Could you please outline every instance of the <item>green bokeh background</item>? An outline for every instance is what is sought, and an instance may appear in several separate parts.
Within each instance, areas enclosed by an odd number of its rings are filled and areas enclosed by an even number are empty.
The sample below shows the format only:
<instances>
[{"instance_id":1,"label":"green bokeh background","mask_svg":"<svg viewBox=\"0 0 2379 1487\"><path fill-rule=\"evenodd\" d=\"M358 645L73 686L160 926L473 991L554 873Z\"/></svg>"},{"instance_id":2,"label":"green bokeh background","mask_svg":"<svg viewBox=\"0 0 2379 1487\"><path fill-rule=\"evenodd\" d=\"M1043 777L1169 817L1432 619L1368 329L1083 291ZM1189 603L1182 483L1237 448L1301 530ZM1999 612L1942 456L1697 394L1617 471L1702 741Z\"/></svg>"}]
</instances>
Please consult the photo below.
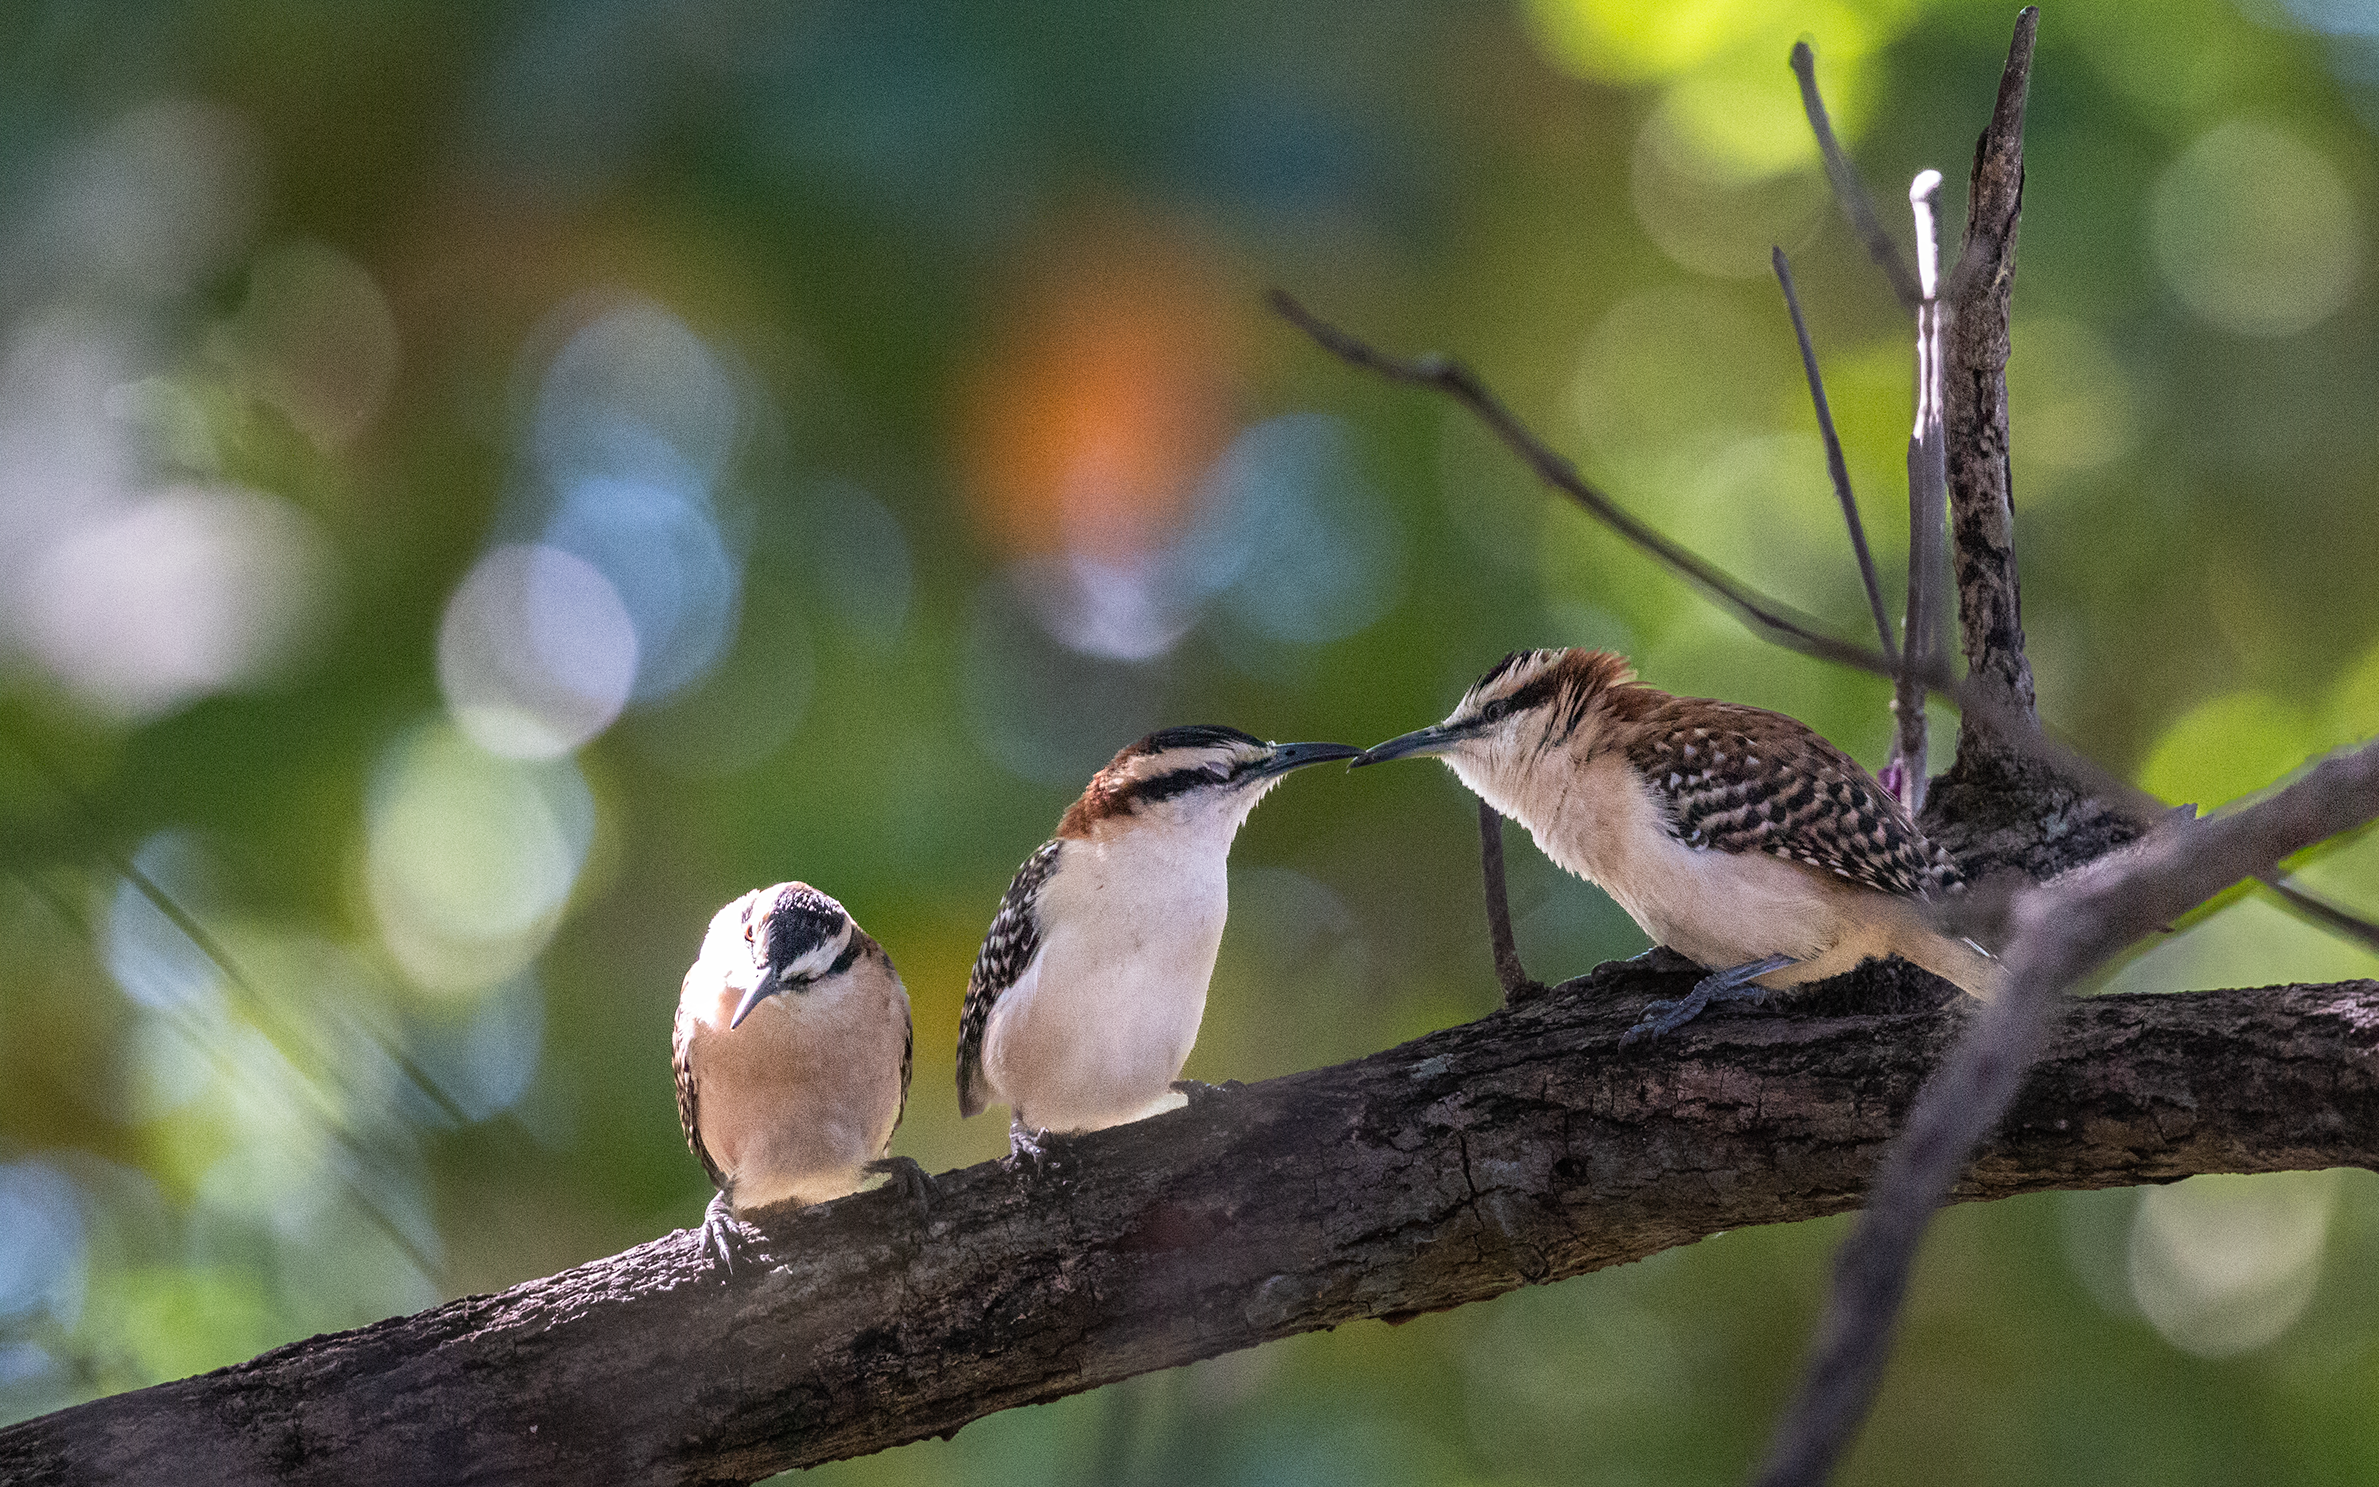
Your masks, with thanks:
<instances>
[{"instance_id":1,"label":"green bokeh background","mask_svg":"<svg viewBox=\"0 0 2379 1487\"><path fill-rule=\"evenodd\" d=\"M957 1118L948 1061L968 962L1008 876L1106 752L1158 723L1223 720L1269 737L1371 741L1435 718L1504 649L1575 642L1623 647L1656 685L1787 709L1879 764L1887 689L1768 647L1542 491L1460 415L1340 368L1260 308L1273 284L1396 349L1457 349L1583 468L1668 532L1858 638L1866 623L1766 250L1792 254L1889 589L1905 567L1906 327L1827 201L1784 57L1807 34L1841 129L1898 231L1907 178L1938 166L1951 225L2014 16L2002 5L1575 1L1170 6L674 3L27 3L0 15L0 1156L0 1420L229 1363L275 1344L555 1271L695 1221L707 1190L676 1129L665 1052L675 988L712 908L753 885L800 876L838 895L893 951L916 1001L919 1079L896 1147L936 1170L998 1156L1005 1130ZM2045 716L2081 747L2172 800L2218 805L2379 727L2378 12L2350 0L2051 7L2033 85L2011 395L2024 613ZM2324 1482L2379 1476L2379 1183L2359 1172L2020 1200L1947 1213L1924 1250L1901 1349L1845 1481ZM1841 1223L1750 1231L1394 1329L1368 1323L1146 1378L817 1474L833 1482L1704 1482L1740 1476L1790 1387ZM559 759L487 756L449 722L438 640L465 574L559 499L535 415L575 337L597 324L662 326L643 346L727 420L699 507L728 601L717 654ZM1299 775L1256 814L1234 853L1233 914L1191 1075L1253 1079L1370 1052L1491 1008L1469 801L1440 769ZM116 500L239 488L285 566L229 570L239 662L160 693L110 682L193 632L121 564L43 587L72 483L108 461ZM2110 978L2131 991L2374 975L2376 958L2245 898L2161 940ZM1624 916L1513 837L1515 910L1531 967L1564 975L1643 946ZM462 915L513 894L527 862L553 891L478 962L408 950L385 888L393 873ZM1071 554L1162 623L1082 650L1080 594L1049 585ZM1216 512L1238 512L1240 566L1187 597L1165 586ZM2379 850L2351 843L2304 868L2339 899L2379 912ZM237 980L123 882L131 861L187 908ZM57 346L114 346L85 377Z\"/></svg>"}]
</instances>

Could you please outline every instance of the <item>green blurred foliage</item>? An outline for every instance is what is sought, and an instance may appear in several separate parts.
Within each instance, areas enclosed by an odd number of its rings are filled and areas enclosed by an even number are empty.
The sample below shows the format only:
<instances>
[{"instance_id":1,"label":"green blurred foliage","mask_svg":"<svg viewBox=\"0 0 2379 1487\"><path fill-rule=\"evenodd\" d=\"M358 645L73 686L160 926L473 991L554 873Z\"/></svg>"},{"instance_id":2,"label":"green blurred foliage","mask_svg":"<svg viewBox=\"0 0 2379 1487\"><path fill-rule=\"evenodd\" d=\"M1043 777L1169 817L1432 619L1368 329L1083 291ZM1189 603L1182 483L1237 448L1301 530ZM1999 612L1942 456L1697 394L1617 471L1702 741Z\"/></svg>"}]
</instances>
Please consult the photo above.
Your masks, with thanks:
<instances>
[{"instance_id":1,"label":"green blurred foliage","mask_svg":"<svg viewBox=\"0 0 2379 1487\"><path fill-rule=\"evenodd\" d=\"M1808 34L1839 125L1887 209L1918 168L1941 167L1951 225L2013 13L1964 3L1090 6L444 3L28 2L0 15L0 1155L0 1419L231 1362L272 1344L548 1273L694 1221L707 1193L675 1125L664 1050L676 986L715 904L792 876L835 892L893 951L916 1001L920 1077L896 1147L939 1169L999 1154L997 1119L958 1121L947 1062L969 959L1009 874L1104 755L1152 725L1200 720L1365 743L1434 718L1507 647L1580 642L1625 648L1652 683L1790 710L1873 763L1889 735L1883 686L1770 649L1534 484L1461 415L1336 366L1259 309L1273 283L1394 349L1457 349L1583 468L1664 529L1855 638L1867 623L1766 252L1792 254L1889 590L1903 570L1908 331L1825 196L1784 58ZM2215 808L2379 727L2379 293L2379 25L2353 4L2061 7L2045 17L2033 93L2012 386L2019 547L2044 713L2067 737L2167 798ZM2379 1183L2355 1174L2017 1201L1947 1213L1924 1251L1902 1349L1846 1481L2343 1481L2379 1470ZM1681 1482L1739 1477L1792 1382L1840 1224L1747 1232L1397 1329L1361 1325L1155 1376L823 1473L852 1481ZM1301 775L1256 814L1234 856L1234 913L1191 1075L1254 1078L1358 1056L1490 1008L1469 802L1441 770ZM2373 957L2247 898L2144 950L2109 982L2137 991L2373 974ZM1515 912L1531 966L1564 975L1643 945L1624 916L1513 837ZM2379 852L2367 837L2309 857L2309 881L2379 912Z\"/></svg>"}]
</instances>

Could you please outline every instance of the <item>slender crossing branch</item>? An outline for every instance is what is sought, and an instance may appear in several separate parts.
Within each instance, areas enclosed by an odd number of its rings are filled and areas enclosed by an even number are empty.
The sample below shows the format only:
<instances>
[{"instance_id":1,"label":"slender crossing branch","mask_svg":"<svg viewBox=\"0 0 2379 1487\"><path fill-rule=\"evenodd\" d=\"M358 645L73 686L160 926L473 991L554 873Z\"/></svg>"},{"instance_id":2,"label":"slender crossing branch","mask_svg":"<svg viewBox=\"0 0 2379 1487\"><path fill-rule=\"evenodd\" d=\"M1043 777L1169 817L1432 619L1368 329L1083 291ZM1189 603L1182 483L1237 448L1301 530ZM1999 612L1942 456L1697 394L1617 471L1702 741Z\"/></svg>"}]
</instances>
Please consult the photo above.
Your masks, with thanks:
<instances>
[{"instance_id":1,"label":"slender crossing branch","mask_svg":"<svg viewBox=\"0 0 2379 1487\"><path fill-rule=\"evenodd\" d=\"M1829 477L1841 507L1883 653L1890 655L1900 650L1893 637L1877 571L1851 485L1842 447L1833 421L1813 343L1804 318L1786 256L1780 246L1772 247L1772 266L1785 297L1826 454Z\"/></svg>"}]
</instances>

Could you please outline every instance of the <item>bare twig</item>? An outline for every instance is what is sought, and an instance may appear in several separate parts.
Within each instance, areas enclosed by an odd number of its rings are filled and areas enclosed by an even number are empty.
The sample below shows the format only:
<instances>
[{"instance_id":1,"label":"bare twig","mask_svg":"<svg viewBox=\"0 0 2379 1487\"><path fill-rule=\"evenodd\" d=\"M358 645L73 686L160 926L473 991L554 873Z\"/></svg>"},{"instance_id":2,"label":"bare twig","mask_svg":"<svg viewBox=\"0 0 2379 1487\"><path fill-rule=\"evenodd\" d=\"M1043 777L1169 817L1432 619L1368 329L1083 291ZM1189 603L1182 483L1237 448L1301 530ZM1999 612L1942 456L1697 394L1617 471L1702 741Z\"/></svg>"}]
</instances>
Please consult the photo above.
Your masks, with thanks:
<instances>
[{"instance_id":1,"label":"bare twig","mask_svg":"<svg viewBox=\"0 0 2379 1487\"><path fill-rule=\"evenodd\" d=\"M2337 905L2276 873L2257 874L2257 880L2302 919L2379 952L2379 925Z\"/></svg>"},{"instance_id":2,"label":"bare twig","mask_svg":"<svg viewBox=\"0 0 2379 1487\"><path fill-rule=\"evenodd\" d=\"M1804 319L1786 257L1780 246L1772 246L1772 265L1786 300L1827 457L1829 475L1840 504L1877 631L1881 650L1888 655L1897 652L1880 586L1879 578L1851 485L1842 448L1831 414L1812 340Z\"/></svg>"},{"instance_id":3,"label":"bare twig","mask_svg":"<svg viewBox=\"0 0 2379 1487\"><path fill-rule=\"evenodd\" d=\"M1922 298L1919 285L1884 228L1871 198L1834 134L1814 77L1814 53L1805 39L1793 46L1790 62L1798 80L1805 113L1819 145L1829 181L1846 219L1882 272L1904 308L1913 312Z\"/></svg>"},{"instance_id":4,"label":"bare twig","mask_svg":"<svg viewBox=\"0 0 2379 1487\"><path fill-rule=\"evenodd\" d=\"M1921 299L1916 309L1916 411L1907 453L1909 504L1909 565L1904 644L1906 669L1894 688L1895 739L1883 780L1913 815L1922 808L1928 777L1924 686L1915 679L1938 665L1943 614L1941 599L1946 559L1943 549L1947 505L1941 381L1942 312L1937 298L1938 244L1933 205L1942 177L1928 169L1914 177L1909 193L1916 238Z\"/></svg>"},{"instance_id":5,"label":"bare twig","mask_svg":"<svg viewBox=\"0 0 2379 1487\"><path fill-rule=\"evenodd\" d=\"M1897 682L1905 675L1958 704L1962 717L1993 731L2009 753L2035 759L2059 775L2078 780L2113 780L2105 770L2046 736L2030 709L2018 711L1951 675L1938 655L1922 666L1823 634L1816 620L1759 593L1640 521L1578 474L1574 466L1521 423L1470 370L1451 358L1433 354L1408 361L1389 355L1314 314L1285 291L1274 288L1267 297L1273 309L1342 361L1396 383L1434 389L1469 409L1540 478L1745 621L1764 638L1792 650ZM2137 792L2118 782L2114 801Z\"/></svg>"},{"instance_id":6,"label":"bare twig","mask_svg":"<svg viewBox=\"0 0 2379 1487\"><path fill-rule=\"evenodd\" d=\"M2005 950L2007 991L1985 1009L1919 1097L1906 1129L1869 1192L1868 1204L1837 1259L1833 1294L1799 1396L1780 1425L1760 1481L1766 1487L1811 1487L1825 1481L1869 1407L1891 1343L1916 1244L1978 1145L1999 1125L2040 1051L2063 990L2122 948L2244 877L2256 876L2290 854L2379 816L2379 744L2331 759L2254 805L2199 821L2170 821L2132 848L2018 896L2011 910L2015 932Z\"/></svg>"},{"instance_id":7,"label":"bare twig","mask_svg":"<svg viewBox=\"0 0 2379 1487\"><path fill-rule=\"evenodd\" d=\"M1502 816L1483 798L1478 802L1484 887L1492 953L1506 1007L1543 995L1547 987L1527 975L1516 949L1506 886Z\"/></svg>"},{"instance_id":8,"label":"bare twig","mask_svg":"<svg viewBox=\"0 0 2379 1487\"><path fill-rule=\"evenodd\" d=\"M1971 178L1964 247L1941 296L1948 307L1945 377L1948 490L1959 600L1961 646L1971 686L1992 698L2000 711L2029 718L2035 715L2034 682L2025 656L2014 540L2005 365L2011 351L2009 320L2024 177L2022 130L2039 15L2028 6L2018 18L1990 123L1978 140ZM1961 768L1982 768L1993 761L1995 738L1962 727L1959 748Z\"/></svg>"},{"instance_id":9,"label":"bare twig","mask_svg":"<svg viewBox=\"0 0 2379 1487\"><path fill-rule=\"evenodd\" d=\"M110 871L119 876L164 916L216 969L256 1021L286 1035L290 1032L261 987L246 973L204 923L132 859L108 844L114 830L99 809L70 784L65 773L44 751L15 727L0 731L45 782L81 818L90 832L91 853ZM404 1049L380 1032L367 1026L363 1030L396 1068L457 1125L470 1125L473 1120Z\"/></svg>"},{"instance_id":10,"label":"bare twig","mask_svg":"<svg viewBox=\"0 0 2379 1487\"><path fill-rule=\"evenodd\" d=\"M1467 407L1547 484L1559 489L1608 526L1734 612L1773 641L1799 652L1889 678L1898 672L1895 660L1823 633L1817 620L1759 593L1636 518L1578 473L1574 465L1537 438L1468 368L1451 358L1434 354L1408 361L1387 355L1357 337L1319 318L1286 292L1275 288L1267 297L1274 310L1343 361L1398 383L1433 388ZM1927 679L1939 687L1952 685L1946 676Z\"/></svg>"}]
</instances>

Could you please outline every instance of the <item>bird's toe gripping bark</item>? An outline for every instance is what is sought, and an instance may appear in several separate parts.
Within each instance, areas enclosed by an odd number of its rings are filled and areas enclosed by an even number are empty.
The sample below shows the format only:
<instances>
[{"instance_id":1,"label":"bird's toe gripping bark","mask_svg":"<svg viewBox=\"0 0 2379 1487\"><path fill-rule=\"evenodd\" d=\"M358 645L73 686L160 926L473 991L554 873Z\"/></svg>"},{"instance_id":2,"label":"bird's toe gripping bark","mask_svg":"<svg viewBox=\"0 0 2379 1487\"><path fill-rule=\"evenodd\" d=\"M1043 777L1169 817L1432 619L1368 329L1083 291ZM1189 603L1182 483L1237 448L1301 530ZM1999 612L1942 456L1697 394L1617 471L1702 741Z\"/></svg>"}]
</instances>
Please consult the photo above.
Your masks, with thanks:
<instances>
[{"instance_id":1,"label":"bird's toe gripping bark","mask_svg":"<svg viewBox=\"0 0 2379 1487\"><path fill-rule=\"evenodd\" d=\"M729 1209L724 1192L715 1194L707 1208L699 1233L702 1255L718 1273L723 1285L735 1273L737 1252L750 1248L749 1230Z\"/></svg>"},{"instance_id":2,"label":"bird's toe gripping bark","mask_svg":"<svg viewBox=\"0 0 2379 1487\"><path fill-rule=\"evenodd\" d=\"M1060 1133L1030 1126L1021 1116L1012 1116L1010 1135L1010 1154L1005 1163L1013 1171L1044 1174L1059 1165L1065 1154L1067 1141Z\"/></svg>"},{"instance_id":3,"label":"bird's toe gripping bark","mask_svg":"<svg viewBox=\"0 0 2379 1487\"><path fill-rule=\"evenodd\" d=\"M1797 956L1776 955L1713 972L1702 979L1684 999L1651 1001L1644 1005L1644 1017L1619 1039L1623 1047L1646 1037L1656 1038L1693 1020L1713 1003L1764 996L1766 989L1754 984L1758 978L1796 963Z\"/></svg>"},{"instance_id":4,"label":"bird's toe gripping bark","mask_svg":"<svg viewBox=\"0 0 2379 1487\"><path fill-rule=\"evenodd\" d=\"M941 1195L937 1184L914 1159L906 1156L891 1156L867 1163L862 1170L872 1175L885 1175L904 1189L915 1214L918 1226L923 1229L929 1224L933 1207L939 1202Z\"/></svg>"},{"instance_id":5,"label":"bird's toe gripping bark","mask_svg":"<svg viewBox=\"0 0 2379 1487\"><path fill-rule=\"evenodd\" d=\"M1171 1082L1168 1088L1186 1096L1190 1106L1195 1107L1215 1098L1243 1090L1247 1087L1240 1081L1234 1079L1215 1084L1193 1079L1179 1079Z\"/></svg>"}]
</instances>

